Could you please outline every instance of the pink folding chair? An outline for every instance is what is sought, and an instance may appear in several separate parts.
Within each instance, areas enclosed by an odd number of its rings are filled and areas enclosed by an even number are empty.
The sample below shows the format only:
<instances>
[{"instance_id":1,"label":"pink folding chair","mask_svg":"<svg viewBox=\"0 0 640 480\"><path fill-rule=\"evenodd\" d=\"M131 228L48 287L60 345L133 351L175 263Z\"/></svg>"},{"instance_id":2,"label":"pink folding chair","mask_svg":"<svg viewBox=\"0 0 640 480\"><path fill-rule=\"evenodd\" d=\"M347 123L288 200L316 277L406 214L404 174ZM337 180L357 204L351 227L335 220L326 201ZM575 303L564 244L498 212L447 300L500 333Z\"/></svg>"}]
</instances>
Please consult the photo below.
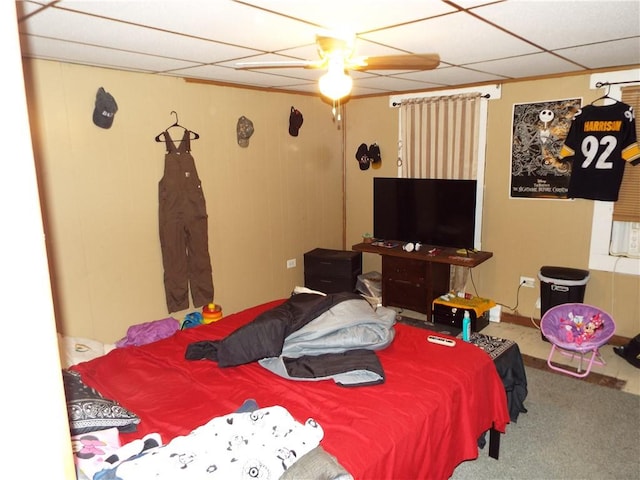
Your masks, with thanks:
<instances>
[{"instance_id":1,"label":"pink folding chair","mask_svg":"<svg viewBox=\"0 0 640 480\"><path fill-rule=\"evenodd\" d=\"M555 306L546 311L541 320L540 325L543 334L551 344L551 349L547 361L549 368L580 378L586 377L590 372L593 365L602 365L606 364L600 353L599 348L606 344L614 334L616 328L614 320L609 314L598 308L584 303L568 303ZM570 356L573 361L574 356L579 356L580 360L577 369L570 367L561 366L553 362L553 357L556 352L566 356ZM583 371L583 363L585 355L589 355L586 367Z\"/></svg>"}]
</instances>

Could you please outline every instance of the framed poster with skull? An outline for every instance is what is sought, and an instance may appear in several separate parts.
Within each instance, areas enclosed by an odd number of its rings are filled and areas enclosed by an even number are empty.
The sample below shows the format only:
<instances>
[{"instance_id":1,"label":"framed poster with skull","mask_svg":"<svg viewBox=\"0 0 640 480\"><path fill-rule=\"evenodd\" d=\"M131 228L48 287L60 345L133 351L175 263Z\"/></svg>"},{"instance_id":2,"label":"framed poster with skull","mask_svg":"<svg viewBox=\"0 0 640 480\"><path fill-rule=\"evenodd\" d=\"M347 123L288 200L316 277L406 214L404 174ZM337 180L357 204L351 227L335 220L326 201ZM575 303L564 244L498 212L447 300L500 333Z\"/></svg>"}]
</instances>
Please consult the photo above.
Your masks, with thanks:
<instances>
[{"instance_id":1,"label":"framed poster with skull","mask_svg":"<svg viewBox=\"0 0 640 480\"><path fill-rule=\"evenodd\" d=\"M569 99L516 104L513 107L513 114L511 148L511 175L510 198L539 198L566 199L570 175L571 164L560 160L559 154L570 127L572 119L581 107L582 98Z\"/></svg>"}]
</instances>

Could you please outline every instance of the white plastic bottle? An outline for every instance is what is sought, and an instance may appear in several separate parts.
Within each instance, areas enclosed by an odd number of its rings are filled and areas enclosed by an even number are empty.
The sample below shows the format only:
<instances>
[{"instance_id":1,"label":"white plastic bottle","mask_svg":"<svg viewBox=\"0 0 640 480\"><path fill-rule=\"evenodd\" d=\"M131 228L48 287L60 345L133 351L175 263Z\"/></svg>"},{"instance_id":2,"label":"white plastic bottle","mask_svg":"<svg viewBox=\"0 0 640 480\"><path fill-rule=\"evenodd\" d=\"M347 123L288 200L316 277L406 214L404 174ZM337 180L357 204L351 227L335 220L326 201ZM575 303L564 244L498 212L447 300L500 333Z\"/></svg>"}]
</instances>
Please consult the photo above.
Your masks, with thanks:
<instances>
[{"instance_id":1,"label":"white plastic bottle","mask_svg":"<svg viewBox=\"0 0 640 480\"><path fill-rule=\"evenodd\" d=\"M470 339L471 325L471 321L470 317L469 312L465 310L463 317L462 328L462 338L463 340L468 342Z\"/></svg>"}]
</instances>

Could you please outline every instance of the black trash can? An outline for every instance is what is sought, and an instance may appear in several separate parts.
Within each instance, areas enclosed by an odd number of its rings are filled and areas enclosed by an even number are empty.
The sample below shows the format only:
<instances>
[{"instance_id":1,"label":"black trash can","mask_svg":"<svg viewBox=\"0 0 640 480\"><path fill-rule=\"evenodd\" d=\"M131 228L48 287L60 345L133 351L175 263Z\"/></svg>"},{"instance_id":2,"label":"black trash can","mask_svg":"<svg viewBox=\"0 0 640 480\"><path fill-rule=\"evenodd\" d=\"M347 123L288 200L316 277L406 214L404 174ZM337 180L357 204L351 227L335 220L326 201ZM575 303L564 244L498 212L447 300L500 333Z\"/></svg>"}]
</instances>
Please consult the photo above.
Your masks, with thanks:
<instances>
[{"instance_id":1,"label":"black trash can","mask_svg":"<svg viewBox=\"0 0 640 480\"><path fill-rule=\"evenodd\" d=\"M587 283L589 279L589 272L585 270L564 267L550 266L542 266L538 275L540 282L541 318L547 310L558 305L568 303L583 303ZM541 336L543 340L548 341L544 336L541 331Z\"/></svg>"}]
</instances>

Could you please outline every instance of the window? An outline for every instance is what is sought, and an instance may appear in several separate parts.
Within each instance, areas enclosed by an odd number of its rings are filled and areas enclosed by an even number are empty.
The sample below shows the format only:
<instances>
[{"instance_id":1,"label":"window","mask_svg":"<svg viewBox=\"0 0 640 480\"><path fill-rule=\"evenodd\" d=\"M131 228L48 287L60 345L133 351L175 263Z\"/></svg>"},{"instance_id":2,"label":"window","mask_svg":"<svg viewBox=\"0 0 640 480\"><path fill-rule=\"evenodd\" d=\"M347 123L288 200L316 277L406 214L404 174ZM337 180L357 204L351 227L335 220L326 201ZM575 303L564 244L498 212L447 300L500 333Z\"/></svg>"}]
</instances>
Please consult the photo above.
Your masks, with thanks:
<instances>
[{"instance_id":1,"label":"window","mask_svg":"<svg viewBox=\"0 0 640 480\"><path fill-rule=\"evenodd\" d=\"M501 98L501 85L486 85L459 89L438 91L434 92L413 93L389 97L389 107L400 107L403 101L411 99L417 100L421 99L438 98L449 96L462 96L473 93L478 93L483 97L480 103L480 110L478 114L478 123L475 127L478 133L477 144L477 163L474 170L478 186L476 205L476 219L475 248L481 249L481 235L484 183L486 143L487 108L486 99L495 100ZM399 108L399 139L398 143L399 151L399 157L402 157L403 147L403 128L402 110ZM398 177L422 175L404 175L402 163L398 165ZM446 178L446 175L434 175L433 178ZM448 176L454 179L454 174Z\"/></svg>"},{"instance_id":2,"label":"window","mask_svg":"<svg viewBox=\"0 0 640 480\"><path fill-rule=\"evenodd\" d=\"M597 270L640 275L640 256L629 256L625 257L609 253L622 250L635 241L637 246L639 239L638 222L633 222L634 217L627 216L624 204L628 205L637 212L640 199L637 186L640 178L640 166L627 166L620 198L618 202L605 202L595 201L592 223L589 268ZM609 97L622 100L623 88L634 85L633 81L640 81L640 69L591 75L591 88L595 90L597 82L610 83ZM634 99L628 95L633 89L628 89L625 93L625 101L634 107L636 114L636 128L640 121L637 117L640 110L640 105L633 105ZM614 222L614 209L616 217L621 220ZM627 187L635 185L635 190ZM633 174L628 176L629 171Z\"/></svg>"},{"instance_id":3,"label":"window","mask_svg":"<svg viewBox=\"0 0 640 480\"><path fill-rule=\"evenodd\" d=\"M617 255L640 258L640 168L626 164L618 201L614 204L613 213L613 222L610 251L611 255ZM622 87L621 101L632 106L637 115L640 110L640 86ZM640 140L640 119L636 119L636 136Z\"/></svg>"}]
</instances>

